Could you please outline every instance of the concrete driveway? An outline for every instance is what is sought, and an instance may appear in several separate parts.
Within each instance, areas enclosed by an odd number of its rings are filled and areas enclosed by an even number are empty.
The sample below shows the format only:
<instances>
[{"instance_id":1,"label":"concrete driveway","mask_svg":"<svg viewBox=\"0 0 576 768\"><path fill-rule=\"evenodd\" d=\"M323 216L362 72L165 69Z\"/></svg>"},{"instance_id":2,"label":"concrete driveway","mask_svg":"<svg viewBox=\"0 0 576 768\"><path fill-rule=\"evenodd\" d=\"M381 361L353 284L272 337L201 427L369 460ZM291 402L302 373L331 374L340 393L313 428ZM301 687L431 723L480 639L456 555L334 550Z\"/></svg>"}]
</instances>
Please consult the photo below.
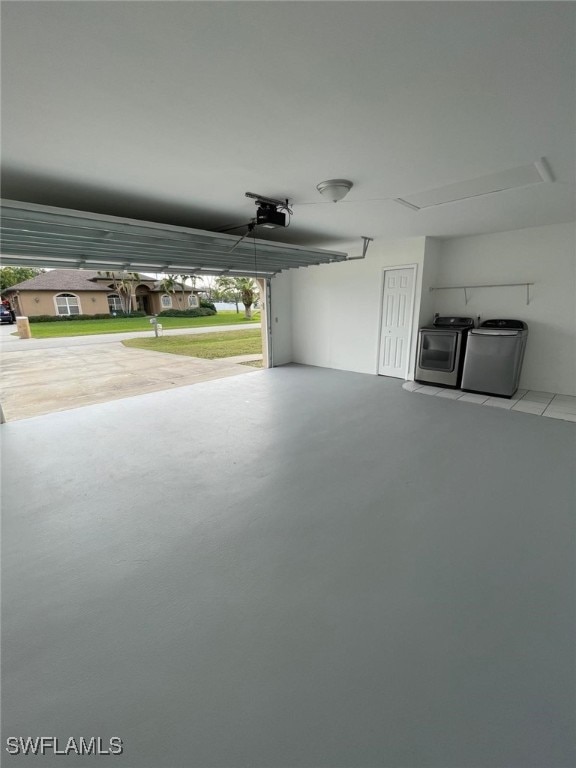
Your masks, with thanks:
<instances>
[{"instance_id":1,"label":"concrete driveway","mask_svg":"<svg viewBox=\"0 0 576 768\"><path fill-rule=\"evenodd\" d=\"M127 348L114 336L94 341L94 337L72 337L68 339L55 339L16 341L5 332L13 332L15 326L2 326L2 374L0 384L0 400L6 421L10 421L192 384L203 381L257 372L253 368L240 363L260 359L260 354L216 360L207 360L170 354ZM151 336L147 332L129 336Z\"/></svg>"}]
</instances>

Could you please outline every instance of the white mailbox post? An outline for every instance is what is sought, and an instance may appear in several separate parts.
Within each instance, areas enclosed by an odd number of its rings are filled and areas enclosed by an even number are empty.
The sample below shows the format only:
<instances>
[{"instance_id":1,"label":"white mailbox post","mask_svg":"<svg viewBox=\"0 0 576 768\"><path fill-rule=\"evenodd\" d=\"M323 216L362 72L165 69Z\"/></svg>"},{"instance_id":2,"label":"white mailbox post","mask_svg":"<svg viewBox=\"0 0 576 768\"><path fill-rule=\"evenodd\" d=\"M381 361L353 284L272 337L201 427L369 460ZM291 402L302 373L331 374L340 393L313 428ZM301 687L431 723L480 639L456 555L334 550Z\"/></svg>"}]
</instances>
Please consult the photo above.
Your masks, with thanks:
<instances>
[{"instance_id":1,"label":"white mailbox post","mask_svg":"<svg viewBox=\"0 0 576 768\"><path fill-rule=\"evenodd\" d=\"M162 324L158 323L158 319L156 317L152 317L149 322L153 325L155 334L156 339L157 338L162 335L163 328Z\"/></svg>"}]
</instances>

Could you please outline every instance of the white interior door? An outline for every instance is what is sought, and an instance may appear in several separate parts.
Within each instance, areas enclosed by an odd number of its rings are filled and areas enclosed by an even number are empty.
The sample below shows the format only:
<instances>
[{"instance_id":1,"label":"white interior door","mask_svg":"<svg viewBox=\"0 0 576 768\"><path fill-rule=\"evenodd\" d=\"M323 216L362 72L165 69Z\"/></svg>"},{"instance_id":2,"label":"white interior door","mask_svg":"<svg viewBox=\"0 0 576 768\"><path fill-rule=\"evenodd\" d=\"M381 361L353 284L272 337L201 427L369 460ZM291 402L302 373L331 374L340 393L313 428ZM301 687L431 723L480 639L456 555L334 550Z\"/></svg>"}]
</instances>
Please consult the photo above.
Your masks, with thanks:
<instances>
[{"instance_id":1,"label":"white interior door","mask_svg":"<svg viewBox=\"0 0 576 768\"><path fill-rule=\"evenodd\" d=\"M412 330L412 323L415 277L415 267L408 267L385 270L384 281L383 302L380 339L379 374L400 378L407 378Z\"/></svg>"}]
</instances>

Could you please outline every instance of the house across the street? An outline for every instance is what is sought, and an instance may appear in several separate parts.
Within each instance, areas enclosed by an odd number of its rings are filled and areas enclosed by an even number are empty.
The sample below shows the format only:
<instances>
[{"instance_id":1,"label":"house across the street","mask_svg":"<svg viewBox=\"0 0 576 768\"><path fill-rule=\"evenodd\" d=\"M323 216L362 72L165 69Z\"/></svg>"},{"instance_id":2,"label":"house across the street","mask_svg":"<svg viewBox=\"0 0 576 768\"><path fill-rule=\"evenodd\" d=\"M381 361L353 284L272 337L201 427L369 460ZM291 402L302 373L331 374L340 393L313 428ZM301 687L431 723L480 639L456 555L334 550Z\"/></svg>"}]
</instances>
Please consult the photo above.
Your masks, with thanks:
<instances>
[{"instance_id":1,"label":"house across the street","mask_svg":"<svg viewBox=\"0 0 576 768\"><path fill-rule=\"evenodd\" d=\"M181 310L199 307L202 289L188 286L174 280L170 286L164 281L133 273L122 274L83 270L54 269L13 286L4 291L3 297L9 300L17 315L32 317L40 315L52 315L56 316L113 314L125 311L129 306L131 311L141 311L149 315L157 314L164 310L175 309Z\"/></svg>"}]
</instances>

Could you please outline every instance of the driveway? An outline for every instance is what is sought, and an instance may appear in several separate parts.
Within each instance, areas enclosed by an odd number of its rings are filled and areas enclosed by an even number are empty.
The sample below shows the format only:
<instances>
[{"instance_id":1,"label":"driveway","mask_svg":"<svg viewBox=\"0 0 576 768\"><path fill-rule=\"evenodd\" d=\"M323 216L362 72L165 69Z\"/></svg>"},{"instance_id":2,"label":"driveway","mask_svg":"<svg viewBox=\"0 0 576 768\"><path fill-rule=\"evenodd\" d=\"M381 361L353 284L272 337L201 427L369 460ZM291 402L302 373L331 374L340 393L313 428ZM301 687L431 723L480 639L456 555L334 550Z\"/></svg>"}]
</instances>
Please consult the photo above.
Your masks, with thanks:
<instances>
[{"instance_id":1,"label":"driveway","mask_svg":"<svg viewBox=\"0 0 576 768\"><path fill-rule=\"evenodd\" d=\"M10 421L192 384L204 381L255 372L254 368L240 363L261 359L260 354L215 360L207 360L124 347L117 337L125 334L109 335L99 342L92 337L76 337L53 339L7 341L5 329L13 330L14 326L5 326L2 330L2 375L0 385L0 400L6 421ZM150 332L129 334L128 338L150 336ZM189 328L171 333L190 333ZM223 331L215 328L201 331Z\"/></svg>"}]
</instances>

